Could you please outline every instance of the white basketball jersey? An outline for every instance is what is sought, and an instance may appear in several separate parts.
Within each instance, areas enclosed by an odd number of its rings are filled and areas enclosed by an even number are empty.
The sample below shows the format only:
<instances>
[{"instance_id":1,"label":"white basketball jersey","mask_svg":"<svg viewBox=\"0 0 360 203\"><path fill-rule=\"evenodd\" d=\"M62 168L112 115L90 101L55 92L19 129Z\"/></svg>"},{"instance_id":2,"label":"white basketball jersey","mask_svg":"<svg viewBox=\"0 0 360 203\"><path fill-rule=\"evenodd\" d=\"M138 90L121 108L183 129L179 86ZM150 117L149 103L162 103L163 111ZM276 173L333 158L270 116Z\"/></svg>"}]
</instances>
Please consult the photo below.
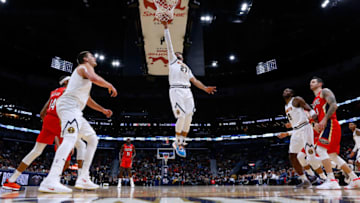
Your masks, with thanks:
<instances>
[{"instance_id":1,"label":"white basketball jersey","mask_svg":"<svg viewBox=\"0 0 360 203\"><path fill-rule=\"evenodd\" d=\"M356 128L356 129L353 133L353 138L355 142L355 147L353 148L359 149L360 145L360 136L356 135L356 130L360 130Z\"/></svg>"},{"instance_id":2,"label":"white basketball jersey","mask_svg":"<svg viewBox=\"0 0 360 203\"><path fill-rule=\"evenodd\" d=\"M195 76L193 76L192 72L188 66L179 60L176 60L173 64L169 64L169 84L171 85L175 85L191 86L190 79Z\"/></svg>"},{"instance_id":3,"label":"white basketball jersey","mask_svg":"<svg viewBox=\"0 0 360 203\"><path fill-rule=\"evenodd\" d=\"M65 100L75 100L79 105L81 110L83 110L84 109L89 98L90 92L92 86L92 82L88 79L84 79L83 77L78 74L77 69L81 68L87 71L87 69L83 66L78 66L80 67L76 68L72 74L66 89L64 93L61 98Z\"/></svg>"},{"instance_id":4,"label":"white basketball jersey","mask_svg":"<svg viewBox=\"0 0 360 203\"><path fill-rule=\"evenodd\" d=\"M292 98L289 103L285 105L285 111L288 118L293 128L298 126L301 124L306 123L304 122L309 123L309 121L303 108L301 107L295 107L292 105L294 98Z\"/></svg>"}]
</instances>

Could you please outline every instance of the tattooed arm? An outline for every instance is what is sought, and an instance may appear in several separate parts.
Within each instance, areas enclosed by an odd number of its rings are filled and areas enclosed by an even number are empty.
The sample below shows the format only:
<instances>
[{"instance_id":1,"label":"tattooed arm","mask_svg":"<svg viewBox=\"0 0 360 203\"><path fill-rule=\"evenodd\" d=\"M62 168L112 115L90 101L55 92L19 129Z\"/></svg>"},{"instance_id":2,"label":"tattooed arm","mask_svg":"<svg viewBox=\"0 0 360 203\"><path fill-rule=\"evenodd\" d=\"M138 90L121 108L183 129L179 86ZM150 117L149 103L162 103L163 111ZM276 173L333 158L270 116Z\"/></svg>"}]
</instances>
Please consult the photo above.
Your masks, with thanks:
<instances>
[{"instance_id":1,"label":"tattooed arm","mask_svg":"<svg viewBox=\"0 0 360 203\"><path fill-rule=\"evenodd\" d=\"M330 89L326 88L322 90L321 96L326 100L328 105L329 105L329 108L325 116L315 128L316 130L316 128L320 131L322 131L325 127L327 123L328 119L330 119L332 115L336 112L337 108L338 108L335 96Z\"/></svg>"}]
</instances>

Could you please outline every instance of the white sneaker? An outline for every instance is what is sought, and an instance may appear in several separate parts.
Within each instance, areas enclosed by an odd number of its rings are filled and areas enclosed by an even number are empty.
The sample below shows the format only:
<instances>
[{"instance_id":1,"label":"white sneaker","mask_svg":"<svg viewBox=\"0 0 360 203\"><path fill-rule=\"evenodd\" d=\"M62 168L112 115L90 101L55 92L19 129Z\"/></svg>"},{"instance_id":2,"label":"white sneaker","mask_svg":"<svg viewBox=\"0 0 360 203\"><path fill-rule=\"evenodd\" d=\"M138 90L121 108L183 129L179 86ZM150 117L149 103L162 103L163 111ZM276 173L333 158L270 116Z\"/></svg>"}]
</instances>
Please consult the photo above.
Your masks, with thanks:
<instances>
[{"instance_id":1,"label":"white sneaker","mask_svg":"<svg viewBox=\"0 0 360 203\"><path fill-rule=\"evenodd\" d=\"M351 189L355 189L360 188L360 178L356 178L352 180L351 180L349 184L343 188L348 190Z\"/></svg>"},{"instance_id":2,"label":"white sneaker","mask_svg":"<svg viewBox=\"0 0 360 203\"><path fill-rule=\"evenodd\" d=\"M61 184L59 180L52 180L49 178L45 178L40 185L38 191L42 192L53 193L71 193L72 191L73 190Z\"/></svg>"},{"instance_id":3,"label":"white sneaker","mask_svg":"<svg viewBox=\"0 0 360 203\"><path fill-rule=\"evenodd\" d=\"M117 187L120 188L122 187L121 181L119 181Z\"/></svg>"},{"instance_id":4,"label":"white sneaker","mask_svg":"<svg viewBox=\"0 0 360 203\"><path fill-rule=\"evenodd\" d=\"M321 190L334 190L341 189L341 188L336 179L330 179L332 180L327 180L322 184L316 187L316 189Z\"/></svg>"},{"instance_id":5,"label":"white sneaker","mask_svg":"<svg viewBox=\"0 0 360 203\"><path fill-rule=\"evenodd\" d=\"M99 185L96 184L91 181L88 175L81 175L83 176L78 177L75 184L75 188L78 189L94 190L99 188Z\"/></svg>"}]
</instances>

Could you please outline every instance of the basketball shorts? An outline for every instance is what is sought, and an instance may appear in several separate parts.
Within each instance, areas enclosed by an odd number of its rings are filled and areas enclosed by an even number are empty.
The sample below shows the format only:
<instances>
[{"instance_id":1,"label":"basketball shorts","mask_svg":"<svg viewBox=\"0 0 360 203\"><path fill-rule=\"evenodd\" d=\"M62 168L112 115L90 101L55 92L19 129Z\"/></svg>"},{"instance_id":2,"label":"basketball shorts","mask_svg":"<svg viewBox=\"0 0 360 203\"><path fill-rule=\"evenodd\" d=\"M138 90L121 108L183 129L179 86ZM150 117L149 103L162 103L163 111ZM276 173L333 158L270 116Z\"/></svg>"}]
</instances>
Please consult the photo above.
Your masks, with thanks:
<instances>
[{"instance_id":1,"label":"basketball shorts","mask_svg":"<svg viewBox=\"0 0 360 203\"><path fill-rule=\"evenodd\" d=\"M54 143L55 136L60 135L61 131L61 127L59 118L56 116L51 114L47 114L44 118L43 122L42 129L36 140L36 142L42 143L46 144L51 145Z\"/></svg>"},{"instance_id":2,"label":"basketball shorts","mask_svg":"<svg viewBox=\"0 0 360 203\"><path fill-rule=\"evenodd\" d=\"M306 144L314 146L313 141L314 140L313 135L313 130L310 124L308 124L298 129L294 129L290 139L289 152L290 153L298 153L302 151L302 150L306 145Z\"/></svg>"},{"instance_id":3,"label":"basketball shorts","mask_svg":"<svg viewBox=\"0 0 360 203\"><path fill-rule=\"evenodd\" d=\"M123 159L122 158L120 167L125 168L131 168L132 166L132 160L130 159Z\"/></svg>"},{"instance_id":4,"label":"basketball shorts","mask_svg":"<svg viewBox=\"0 0 360 203\"><path fill-rule=\"evenodd\" d=\"M57 102L56 106L57 108L57 112L61 122L61 135L62 137L71 136L76 136L78 140L79 139L84 136L87 136L96 135L95 131L83 116L81 109L79 108L79 104L75 104L77 103L73 101L67 101L63 99L60 98Z\"/></svg>"},{"instance_id":5,"label":"basketball shorts","mask_svg":"<svg viewBox=\"0 0 360 203\"><path fill-rule=\"evenodd\" d=\"M328 154L335 153L339 154L340 150L341 134L341 127L337 120L335 119L329 119L325 128L320 134L320 136L318 141L317 144L316 142L317 146L321 146L327 149Z\"/></svg>"},{"instance_id":6,"label":"basketball shorts","mask_svg":"<svg viewBox=\"0 0 360 203\"><path fill-rule=\"evenodd\" d=\"M190 88L170 88L169 93L172 108L175 118L180 118L178 117L184 116L190 113L194 113L195 112L195 108L193 96L191 91Z\"/></svg>"}]
</instances>

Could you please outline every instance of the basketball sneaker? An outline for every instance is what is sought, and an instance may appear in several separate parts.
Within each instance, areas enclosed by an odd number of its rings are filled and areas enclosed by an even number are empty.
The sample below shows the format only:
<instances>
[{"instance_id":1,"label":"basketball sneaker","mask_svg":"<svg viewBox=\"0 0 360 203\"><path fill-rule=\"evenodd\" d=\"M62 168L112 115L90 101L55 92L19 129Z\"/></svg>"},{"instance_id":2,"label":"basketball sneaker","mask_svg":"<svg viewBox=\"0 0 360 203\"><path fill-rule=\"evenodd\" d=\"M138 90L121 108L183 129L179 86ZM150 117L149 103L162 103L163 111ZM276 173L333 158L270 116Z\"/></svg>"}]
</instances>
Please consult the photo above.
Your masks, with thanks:
<instances>
[{"instance_id":1,"label":"basketball sneaker","mask_svg":"<svg viewBox=\"0 0 360 203\"><path fill-rule=\"evenodd\" d=\"M355 189L360 188L360 178L356 178L352 180L351 180L349 184L343 188L348 190L351 189Z\"/></svg>"},{"instance_id":2,"label":"basketball sneaker","mask_svg":"<svg viewBox=\"0 0 360 203\"><path fill-rule=\"evenodd\" d=\"M312 185L310 181L308 180L302 180L302 182L300 184L296 185L296 188L312 188Z\"/></svg>"},{"instance_id":3,"label":"basketball sneaker","mask_svg":"<svg viewBox=\"0 0 360 203\"><path fill-rule=\"evenodd\" d=\"M321 190L334 190L341 189L341 188L336 179L334 179L328 180L330 179L327 180L322 184L316 187L316 189Z\"/></svg>"},{"instance_id":4,"label":"basketball sneaker","mask_svg":"<svg viewBox=\"0 0 360 203\"><path fill-rule=\"evenodd\" d=\"M7 178L6 180L3 184L2 188L12 190L19 191L21 187L21 186L14 182L14 183L9 182L9 181Z\"/></svg>"},{"instance_id":5,"label":"basketball sneaker","mask_svg":"<svg viewBox=\"0 0 360 203\"><path fill-rule=\"evenodd\" d=\"M85 174L81 174L81 176L77 178L75 185L75 188L78 189L94 190L99 188L99 185L96 184L91 181L89 175L84 173Z\"/></svg>"},{"instance_id":6,"label":"basketball sneaker","mask_svg":"<svg viewBox=\"0 0 360 203\"><path fill-rule=\"evenodd\" d=\"M181 157L186 157L186 151L184 147L179 145L178 144L177 142L173 142L173 143L172 145L175 150L177 155Z\"/></svg>"},{"instance_id":7,"label":"basketball sneaker","mask_svg":"<svg viewBox=\"0 0 360 203\"><path fill-rule=\"evenodd\" d=\"M44 179L40 185L38 191L42 192L51 193L71 193L72 191L73 190L61 184L59 179L51 179L47 177L47 178Z\"/></svg>"}]
</instances>

